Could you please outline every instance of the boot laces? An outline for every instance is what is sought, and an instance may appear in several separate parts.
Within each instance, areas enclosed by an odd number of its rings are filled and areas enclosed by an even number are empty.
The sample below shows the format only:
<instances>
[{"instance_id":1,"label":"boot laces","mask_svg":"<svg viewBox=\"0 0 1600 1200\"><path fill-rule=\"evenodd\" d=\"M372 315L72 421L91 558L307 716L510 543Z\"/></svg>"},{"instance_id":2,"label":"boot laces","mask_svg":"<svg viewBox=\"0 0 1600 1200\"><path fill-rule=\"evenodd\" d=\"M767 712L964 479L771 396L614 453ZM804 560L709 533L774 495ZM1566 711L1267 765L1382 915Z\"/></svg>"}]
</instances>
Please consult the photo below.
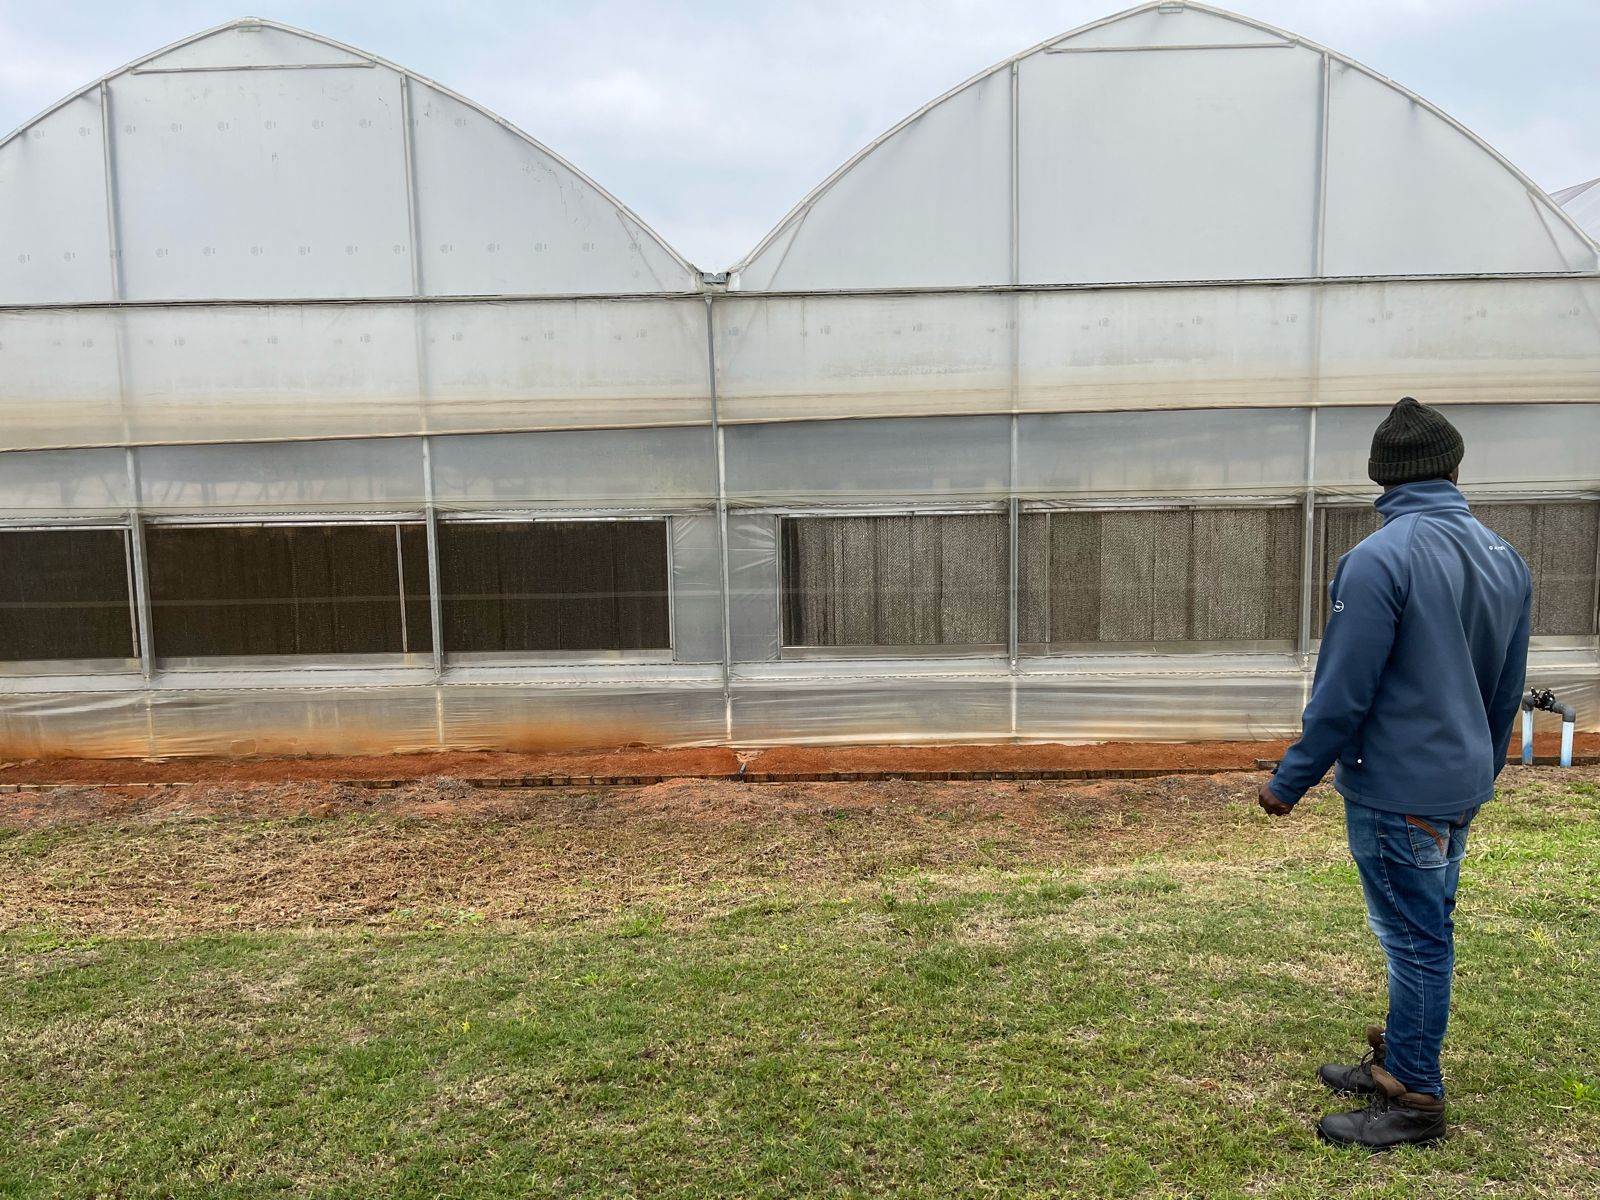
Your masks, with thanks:
<instances>
[{"instance_id":1,"label":"boot laces","mask_svg":"<svg viewBox=\"0 0 1600 1200\"><path fill-rule=\"evenodd\" d=\"M1381 1091L1370 1096L1365 1110L1370 1119L1388 1112L1394 1102Z\"/></svg>"}]
</instances>

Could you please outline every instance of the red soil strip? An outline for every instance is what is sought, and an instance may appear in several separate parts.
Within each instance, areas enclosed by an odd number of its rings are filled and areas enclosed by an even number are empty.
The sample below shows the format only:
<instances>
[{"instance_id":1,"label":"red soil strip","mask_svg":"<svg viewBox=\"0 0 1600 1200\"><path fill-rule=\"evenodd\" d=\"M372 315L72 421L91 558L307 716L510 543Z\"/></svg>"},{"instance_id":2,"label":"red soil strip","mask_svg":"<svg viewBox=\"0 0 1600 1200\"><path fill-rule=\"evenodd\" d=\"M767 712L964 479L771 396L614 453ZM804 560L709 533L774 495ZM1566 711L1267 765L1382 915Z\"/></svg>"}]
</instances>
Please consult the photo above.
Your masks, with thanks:
<instances>
[{"instance_id":1,"label":"red soil strip","mask_svg":"<svg viewBox=\"0 0 1600 1200\"><path fill-rule=\"evenodd\" d=\"M106 785L181 782L307 782L372 779L570 777L705 778L738 774L741 757L726 747L655 750L628 748L606 753L546 754L495 752L437 752L381 756L271 758L188 758L154 761L131 759L58 759L0 762L0 784L23 783ZM1246 742L954 745L922 746L780 746L743 756L751 774L804 775L838 773L1031 771L1089 769L1227 770L1253 767L1257 760L1278 760L1289 743L1281 741ZM1600 755L1600 733L1576 735L1575 754ZM1558 734L1539 734L1535 741L1536 754L1554 756L1560 751ZM1520 735L1512 744L1513 762L1520 752Z\"/></svg>"},{"instance_id":2,"label":"red soil strip","mask_svg":"<svg viewBox=\"0 0 1600 1200\"><path fill-rule=\"evenodd\" d=\"M1217 769L1253 767L1257 759L1280 758L1288 743L1278 742L1107 743L1088 745L1034 744L915 746L784 746L767 749L749 764L748 771L775 774L907 771L952 772L1138 768Z\"/></svg>"},{"instance_id":3,"label":"red soil strip","mask_svg":"<svg viewBox=\"0 0 1600 1200\"><path fill-rule=\"evenodd\" d=\"M628 776L699 777L736 774L740 765L734 751L723 747L656 750L632 748L597 754L543 754L496 752L435 752L378 756L271 758L179 758L155 761L132 759L49 759L0 763L0 784L18 782L114 785L118 783L328 781L370 779L417 779L426 777L489 778L532 776Z\"/></svg>"},{"instance_id":4,"label":"red soil strip","mask_svg":"<svg viewBox=\"0 0 1600 1200\"><path fill-rule=\"evenodd\" d=\"M1253 767L1258 760L1279 760L1290 744L1286 741L1215 742L1176 743L1114 742L1086 745L1036 744L918 746L784 746L767 749L749 763L748 771L770 774L813 774L843 772L927 771L931 772L1012 771L1079 769L1127 769L1222 770ZM1600 754L1600 733L1575 735L1574 754ZM1559 733L1535 735L1536 756L1559 755ZM1520 730L1512 742L1512 760L1520 761Z\"/></svg>"}]
</instances>

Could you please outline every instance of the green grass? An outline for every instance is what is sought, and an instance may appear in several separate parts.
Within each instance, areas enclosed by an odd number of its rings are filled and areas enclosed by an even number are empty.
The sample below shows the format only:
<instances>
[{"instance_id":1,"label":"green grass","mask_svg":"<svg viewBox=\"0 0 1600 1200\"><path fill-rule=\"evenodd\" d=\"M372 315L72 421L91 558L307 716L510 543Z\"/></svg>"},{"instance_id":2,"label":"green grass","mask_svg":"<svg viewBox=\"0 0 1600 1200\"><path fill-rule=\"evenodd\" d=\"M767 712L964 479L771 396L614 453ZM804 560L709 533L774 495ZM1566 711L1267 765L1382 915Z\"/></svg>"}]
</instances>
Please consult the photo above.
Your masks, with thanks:
<instances>
[{"instance_id":1,"label":"green grass","mask_svg":"<svg viewBox=\"0 0 1600 1200\"><path fill-rule=\"evenodd\" d=\"M624 895L571 828L560 833L577 864L518 918L495 896L402 897L365 922L332 924L299 915L286 926L139 935L140 920L169 931L162 905L146 898L104 937L69 902L123 880L104 826L71 826L0 839L0 869L12 924L0 941L0 1195L34 1197L988 1196L1577 1197L1600 1194L1600 882L1600 789L1530 771L1479 818L1462 884L1455 1017L1445 1055L1454 1135L1440 1148L1374 1157L1318 1145L1312 1123L1338 1106L1313 1081L1317 1062L1359 1051L1362 1026L1383 1013L1382 961L1364 923L1334 800L1321 792L1284 824L1251 813L1246 791L1201 814L1136 815L1137 837L1111 853L1094 827L1031 852L986 813L946 807L937 822L884 810L816 813L812 825L697 829L692 839L717 871L686 884L677 858L653 874L637 858ZM181 821L121 830L139 863L168 862L185 846L184 896L205 871L207 844L232 836L365 840L377 835L365 818L340 818L312 828ZM519 847L540 828L498 824L475 832ZM1101 790L1099 822L1124 803ZM1063 796L1062 827L1084 816ZM930 839L920 861L911 829Z\"/></svg>"}]
</instances>

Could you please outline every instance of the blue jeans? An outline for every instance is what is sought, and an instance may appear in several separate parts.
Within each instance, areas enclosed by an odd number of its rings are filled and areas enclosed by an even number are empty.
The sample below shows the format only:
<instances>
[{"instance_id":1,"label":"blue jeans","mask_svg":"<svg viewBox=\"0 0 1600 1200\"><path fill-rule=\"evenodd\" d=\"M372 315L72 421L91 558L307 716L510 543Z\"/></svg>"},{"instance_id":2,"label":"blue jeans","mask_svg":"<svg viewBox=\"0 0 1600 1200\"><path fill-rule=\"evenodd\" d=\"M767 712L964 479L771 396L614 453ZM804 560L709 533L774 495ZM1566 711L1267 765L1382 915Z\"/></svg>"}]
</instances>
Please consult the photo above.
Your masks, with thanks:
<instances>
[{"instance_id":1,"label":"blue jeans","mask_svg":"<svg viewBox=\"0 0 1600 1200\"><path fill-rule=\"evenodd\" d=\"M1369 924L1386 955L1388 966L1387 1070L1412 1092L1444 1096L1439 1056L1447 1027L1454 960L1453 919L1460 869L1476 807L1445 817L1404 816L1345 801L1348 842L1363 884Z\"/></svg>"}]
</instances>

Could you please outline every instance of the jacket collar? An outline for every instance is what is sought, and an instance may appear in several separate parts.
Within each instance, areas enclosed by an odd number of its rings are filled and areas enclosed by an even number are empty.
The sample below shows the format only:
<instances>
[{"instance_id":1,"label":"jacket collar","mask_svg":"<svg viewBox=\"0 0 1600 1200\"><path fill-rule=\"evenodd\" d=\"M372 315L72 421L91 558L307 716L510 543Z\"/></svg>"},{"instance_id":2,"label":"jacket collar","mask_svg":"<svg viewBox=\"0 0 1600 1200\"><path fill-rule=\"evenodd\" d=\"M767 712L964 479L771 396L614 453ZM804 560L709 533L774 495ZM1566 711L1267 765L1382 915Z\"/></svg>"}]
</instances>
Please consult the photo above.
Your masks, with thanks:
<instances>
[{"instance_id":1,"label":"jacket collar","mask_svg":"<svg viewBox=\"0 0 1600 1200\"><path fill-rule=\"evenodd\" d=\"M1455 485L1444 478L1404 484L1387 491L1376 500L1375 505L1386 524L1398 518L1416 513L1452 511L1469 514L1470 509L1465 497Z\"/></svg>"}]
</instances>

